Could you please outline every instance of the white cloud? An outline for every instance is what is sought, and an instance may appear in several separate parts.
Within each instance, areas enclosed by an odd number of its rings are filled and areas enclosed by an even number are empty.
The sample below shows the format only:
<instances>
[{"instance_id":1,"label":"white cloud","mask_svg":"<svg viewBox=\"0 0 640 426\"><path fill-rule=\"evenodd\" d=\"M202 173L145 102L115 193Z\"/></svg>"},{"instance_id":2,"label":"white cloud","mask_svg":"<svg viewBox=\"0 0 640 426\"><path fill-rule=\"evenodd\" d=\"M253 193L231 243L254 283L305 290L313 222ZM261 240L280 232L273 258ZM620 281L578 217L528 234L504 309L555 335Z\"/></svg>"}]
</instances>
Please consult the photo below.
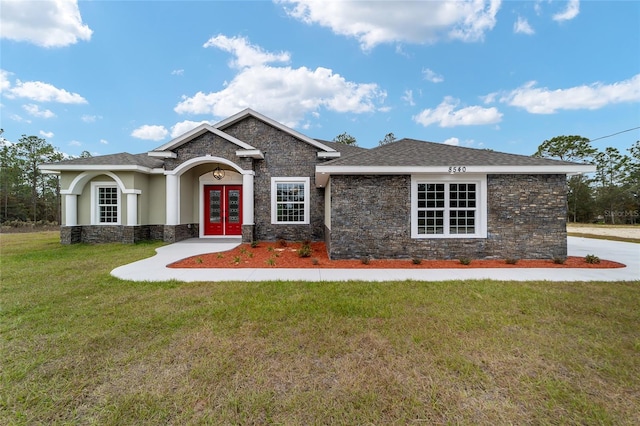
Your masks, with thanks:
<instances>
[{"instance_id":1,"label":"white cloud","mask_svg":"<svg viewBox=\"0 0 640 426\"><path fill-rule=\"evenodd\" d=\"M210 122L206 121L194 121L186 120L175 124L171 129L171 137L174 138L179 136L187 132L204 123L211 124Z\"/></svg>"},{"instance_id":2,"label":"white cloud","mask_svg":"<svg viewBox=\"0 0 640 426\"><path fill-rule=\"evenodd\" d=\"M459 139L455 137L453 137L446 139L443 143L446 145L450 145L457 146L460 144L460 140Z\"/></svg>"},{"instance_id":3,"label":"white cloud","mask_svg":"<svg viewBox=\"0 0 640 426\"><path fill-rule=\"evenodd\" d=\"M409 105L411 106L415 106L415 102L413 98L413 91L411 90L406 90L401 98L404 101Z\"/></svg>"},{"instance_id":4,"label":"white cloud","mask_svg":"<svg viewBox=\"0 0 640 426\"><path fill-rule=\"evenodd\" d=\"M176 75L180 76L184 75L184 69L179 69L171 71L171 75Z\"/></svg>"},{"instance_id":5,"label":"white cloud","mask_svg":"<svg viewBox=\"0 0 640 426\"><path fill-rule=\"evenodd\" d=\"M441 39L457 39L465 41L475 41L482 40L485 33L495 26L497 13L502 0L471 0L451 2L447 1L339 1L323 2L312 0L275 0L284 5L289 15L308 24L318 24L331 29L334 33L355 38L359 41L363 50L369 50L382 43L406 42L411 43L431 43Z\"/></svg>"},{"instance_id":6,"label":"white cloud","mask_svg":"<svg viewBox=\"0 0 640 426\"><path fill-rule=\"evenodd\" d=\"M1 37L17 41L26 41L44 47L62 47L77 43L79 39L89 41L93 32L87 25L83 24L78 5L76 0L25 1L21 0L2 0L2 13L0 17L2 29Z\"/></svg>"},{"instance_id":7,"label":"white cloud","mask_svg":"<svg viewBox=\"0 0 640 426\"><path fill-rule=\"evenodd\" d=\"M168 131L164 126L156 125L144 125L132 131L131 136L136 138L146 140L151 140L158 141L164 139L168 135Z\"/></svg>"},{"instance_id":8,"label":"white cloud","mask_svg":"<svg viewBox=\"0 0 640 426\"><path fill-rule=\"evenodd\" d=\"M514 24L514 33L518 33L530 35L533 35L535 32L528 22L526 18L523 18L519 16L517 20Z\"/></svg>"},{"instance_id":9,"label":"white cloud","mask_svg":"<svg viewBox=\"0 0 640 426\"><path fill-rule=\"evenodd\" d=\"M54 137L54 133L52 132L46 132L42 130L40 130L39 133L42 137L47 138L52 138Z\"/></svg>"},{"instance_id":10,"label":"white cloud","mask_svg":"<svg viewBox=\"0 0 640 426\"><path fill-rule=\"evenodd\" d=\"M50 84L38 81L23 82L17 79L15 86L9 89L5 92L5 96L11 99L17 98L25 98L40 102L55 102L69 104L85 104L88 102L83 97L76 93L71 93L63 89L60 89Z\"/></svg>"},{"instance_id":11,"label":"white cloud","mask_svg":"<svg viewBox=\"0 0 640 426\"><path fill-rule=\"evenodd\" d=\"M640 73L629 79L608 85L597 82L590 85L585 85L562 89L551 90L547 88L537 88L534 80L502 96L499 101L509 105L523 108L533 114L551 114L561 110L579 110L583 109L594 110L611 104L640 101Z\"/></svg>"},{"instance_id":12,"label":"white cloud","mask_svg":"<svg viewBox=\"0 0 640 426\"><path fill-rule=\"evenodd\" d=\"M313 112L322 107L335 112L363 113L376 111L378 103L385 101L386 93L373 83L356 83L347 80L330 69L319 67L314 70L305 67L297 68L268 66L266 62L283 60L289 57L286 53L274 55L248 43L245 39L230 39L219 35L214 43L210 40L206 44L212 46L223 45L223 49L234 54L236 58L230 63L235 67L242 67L231 81L221 91L205 93L201 91L190 97L184 96L182 101L173 109L179 114L211 114L217 117L226 117L248 107L255 109L289 126L294 127L303 120L306 114Z\"/></svg>"},{"instance_id":13,"label":"white cloud","mask_svg":"<svg viewBox=\"0 0 640 426\"><path fill-rule=\"evenodd\" d=\"M579 0L569 0L566 10L557 14L553 15L553 20L558 21L565 21L574 19L579 13L580 4Z\"/></svg>"},{"instance_id":14,"label":"white cloud","mask_svg":"<svg viewBox=\"0 0 640 426\"><path fill-rule=\"evenodd\" d=\"M27 119L24 118L19 115L15 114L10 115L10 119L14 121L19 122L31 123L31 120Z\"/></svg>"},{"instance_id":15,"label":"white cloud","mask_svg":"<svg viewBox=\"0 0 640 426\"><path fill-rule=\"evenodd\" d=\"M8 77L11 73L2 69L0 69L0 91L4 91L9 89L11 85L11 84Z\"/></svg>"},{"instance_id":16,"label":"white cloud","mask_svg":"<svg viewBox=\"0 0 640 426\"><path fill-rule=\"evenodd\" d=\"M40 110L39 106L34 104L27 104L22 106L25 111L29 114L35 117L44 118L52 118L56 116L53 112L48 109L42 110Z\"/></svg>"},{"instance_id":17,"label":"white cloud","mask_svg":"<svg viewBox=\"0 0 640 426\"><path fill-rule=\"evenodd\" d=\"M426 127L432 124L437 124L441 127L449 127L475 125L481 125L497 123L501 121L502 115L495 107L489 108L485 108L478 106L471 106L455 110L459 103L459 101L451 97L445 97L442 103L434 109L426 109L412 118L415 122L421 124Z\"/></svg>"},{"instance_id":18,"label":"white cloud","mask_svg":"<svg viewBox=\"0 0 640 426\"><path fill-rule=\"evenodd\" d=\"M429 81L433 83L440 83L444 81L444 77L427 68L422 70L423 75L425 80Z\"/></svg>"},{"instance_id":19,"label":"white cloud","mask_svg":"<svg viewBox=\"0 0 640 426\"><path fill-rule=\"evenodd\" d=\"M94 115L83 115L81 118L81 120L87 123L91 123L95 122L99 119L102 119L102 116Z\"/></svg>"},{"instance_id":20,"label":"white cloud","mask_svg":"<svg viewBox=\"0 0 640 426\"><path fill-rule=\"evenodd\" d=\"M288 63L290 60L290 54L287 52L281 52L277 54L266 52L260 47L249 43L247 39L243 37L227 37L223 35L219 35L209 39L202 47L215 47L227 52L232 53L236 58L229 63L232 68L245 68L257 66L275 62L282 63Z\"/></svg>"},{"instance_id":21,"label":"white cloud","mask_svg":"<svg viewBox=\"0 0 640 426\"><path fill-rule=\"evenodd\" d=\"M109 143L108 141L104 139L100 139L99 143L101 144L108 145Z\"/></svg>"},{"instance_id":22,"label":"white cloud","mask_svg":"<svg viewBox=\"0 0 640 426\"><path fill-rule=\"evenodd\" d=\"M73 140L67 145L72 146L78 147L83 145L82 144L81 142L76 140Z\"/></svg>"}]
</instances>

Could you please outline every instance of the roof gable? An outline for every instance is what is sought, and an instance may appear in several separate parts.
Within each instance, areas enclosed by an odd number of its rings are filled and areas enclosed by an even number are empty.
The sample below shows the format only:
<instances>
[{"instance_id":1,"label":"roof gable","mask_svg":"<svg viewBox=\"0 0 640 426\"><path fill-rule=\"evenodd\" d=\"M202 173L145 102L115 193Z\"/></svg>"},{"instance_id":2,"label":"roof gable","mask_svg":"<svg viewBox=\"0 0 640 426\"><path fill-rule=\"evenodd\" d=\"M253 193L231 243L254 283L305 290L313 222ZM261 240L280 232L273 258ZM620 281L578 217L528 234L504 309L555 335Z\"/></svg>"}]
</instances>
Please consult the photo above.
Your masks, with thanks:
<instances>
[{"instance_id":1,"label":"roof gable","mask_svg":"<svg viewBox=\"0 0 640 426\"><path fill-rule=\"evenodd\" d=\"M214 125L216 129L222 130L248 117L252 117L264 122L271 126L321 150L318 154L319 157L340 157L340 152L333 148L321 142L304 135L274 120L251 109L248 108Z\"/></svg>"},{"instance_id":2,"label":"roof gable","mask_svg":"<svg viewBox=\"0 0 640 426\"><path fill-rule=\"evenodd\" d=\"M225 133L217 128L206 123L204 123L191 130L175 138L163 145L151 151L149 155L153 156L157 153L161 153L171 151L190 141L207 132L212 133L236 145L244 150L255 150L256 148L232 136Z\"/></svg>"}]
</instances>

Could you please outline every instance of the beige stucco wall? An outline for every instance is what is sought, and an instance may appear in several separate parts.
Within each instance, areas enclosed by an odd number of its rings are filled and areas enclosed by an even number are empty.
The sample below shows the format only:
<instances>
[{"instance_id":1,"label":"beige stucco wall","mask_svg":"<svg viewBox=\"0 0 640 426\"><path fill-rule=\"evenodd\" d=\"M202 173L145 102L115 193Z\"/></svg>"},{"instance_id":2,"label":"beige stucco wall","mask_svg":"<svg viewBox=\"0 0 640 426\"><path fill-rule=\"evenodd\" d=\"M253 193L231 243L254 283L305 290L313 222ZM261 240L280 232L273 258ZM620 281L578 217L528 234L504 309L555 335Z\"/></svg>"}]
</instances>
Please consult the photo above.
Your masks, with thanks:
<instances>
[{"instance_id":1,"label":"beige stucco wall","mask_svg":"<svg viewBox=\"0 0 640 426\"><path fill-rule=\"evenodd\" d=\"M143 225L152 224L164 224L166 215L166 184L164 175L151 175L135 172L116 172L115 174L121 179L127 189L133 189L141 191L137 198L137 224ZM93 182L99 182L116 183L112 177L103 174L94 177L86 183L77 200L77 225L91 225L91 191ZM128 202L126 194L120 193L121 201L120 223L128 226L127 220ZM62 173L61 180L61 188L66 190L79 174L78 172ZM63 196L62 211L63 225L66 213L66 208Z\"/></svg>"}]
</instances>

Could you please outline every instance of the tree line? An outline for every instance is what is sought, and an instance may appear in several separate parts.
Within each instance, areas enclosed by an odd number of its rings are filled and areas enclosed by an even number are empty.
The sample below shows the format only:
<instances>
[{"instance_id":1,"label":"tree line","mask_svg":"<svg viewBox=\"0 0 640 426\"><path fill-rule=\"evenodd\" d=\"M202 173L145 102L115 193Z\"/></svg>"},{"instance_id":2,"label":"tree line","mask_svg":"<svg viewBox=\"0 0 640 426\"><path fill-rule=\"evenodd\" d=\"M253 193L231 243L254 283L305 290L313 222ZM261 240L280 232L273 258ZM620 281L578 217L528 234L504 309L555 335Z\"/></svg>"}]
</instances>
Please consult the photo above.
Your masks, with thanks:
<instances>
[{"instance_id":1,"label":"tree line","mask_svg":"<svg viewBox=\"0 0 640 426\"><path fill-rule=\"evenodd\" d=\"M640 141L636 141L625 153L613 147L608 147L601 151L593 147L590 140L582 136L573 135L556 137L543 141L533 156L575 162L595 163L597 170L595 174L568 176L568 220L572 222L601 222L615 224L640 223ZM59 175L45 174L38 168L39 164L61 161L66 157L41 137L23 135L16 144L5 140L0 129L0 224L12 221L53 222L60 223L61 206ZM334 142L357 146L356 139L345 132L335 137ZM393 143L396 139L393 133L389 133L379 142L379 146ZM89 153L85 151L80 157L88 157Z\"/></svg>"},{"instance_id":2,"label":"tree line","mask_svg":"<svg viewBox=\"0 0 640 426\"><path fill-rule=\"evenodd\" d=\"M17 143L12 143L1 137L4 130L0 129L0 195L1 199L0 218L1 223L14 221L27 222L53 222L60 223L60 187L58 175L45 174L38 168L40 164L64 160L64 155L59 152L43 138L23 135Z\"/></svg>"}]
</instances>

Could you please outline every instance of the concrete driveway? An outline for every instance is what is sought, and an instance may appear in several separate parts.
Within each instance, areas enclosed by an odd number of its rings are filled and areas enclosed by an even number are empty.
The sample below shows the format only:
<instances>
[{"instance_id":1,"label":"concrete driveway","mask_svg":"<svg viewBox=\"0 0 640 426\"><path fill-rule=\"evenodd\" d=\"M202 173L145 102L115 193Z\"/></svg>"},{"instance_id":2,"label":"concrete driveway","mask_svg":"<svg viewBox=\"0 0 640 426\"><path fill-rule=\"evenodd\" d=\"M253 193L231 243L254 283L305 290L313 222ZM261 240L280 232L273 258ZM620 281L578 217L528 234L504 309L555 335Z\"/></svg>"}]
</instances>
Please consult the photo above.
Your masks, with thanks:
<instances>
[{"instance_id":1,"label":"concrete driveway","mask_svg":"<svg viewBox=\"0 0 640 426\"><path fill-rule=\"evenodd\" d=\"M187 282L202 281L261 281L284 280L307 281L340 281L351 280L374 281L412 280L435 281L486 279L518 281L542 280L559 281L640 281L640 244L575 237L568 237L568 255L584 257L588 254L593 254L603 259L613 260L628 265L624 268L608 269L565 269L553 268L475 269L471 267L463 269L406 269L286 269L270 268L242 269L168 269L166 265L183 258L207 253L227 251L240 244L239 239L211 240L192 239L158 248L156 256L116 268L110 273L115 277L126 280L137 281L162 281L175 280Z\"/></svg>"}]
</instances>

